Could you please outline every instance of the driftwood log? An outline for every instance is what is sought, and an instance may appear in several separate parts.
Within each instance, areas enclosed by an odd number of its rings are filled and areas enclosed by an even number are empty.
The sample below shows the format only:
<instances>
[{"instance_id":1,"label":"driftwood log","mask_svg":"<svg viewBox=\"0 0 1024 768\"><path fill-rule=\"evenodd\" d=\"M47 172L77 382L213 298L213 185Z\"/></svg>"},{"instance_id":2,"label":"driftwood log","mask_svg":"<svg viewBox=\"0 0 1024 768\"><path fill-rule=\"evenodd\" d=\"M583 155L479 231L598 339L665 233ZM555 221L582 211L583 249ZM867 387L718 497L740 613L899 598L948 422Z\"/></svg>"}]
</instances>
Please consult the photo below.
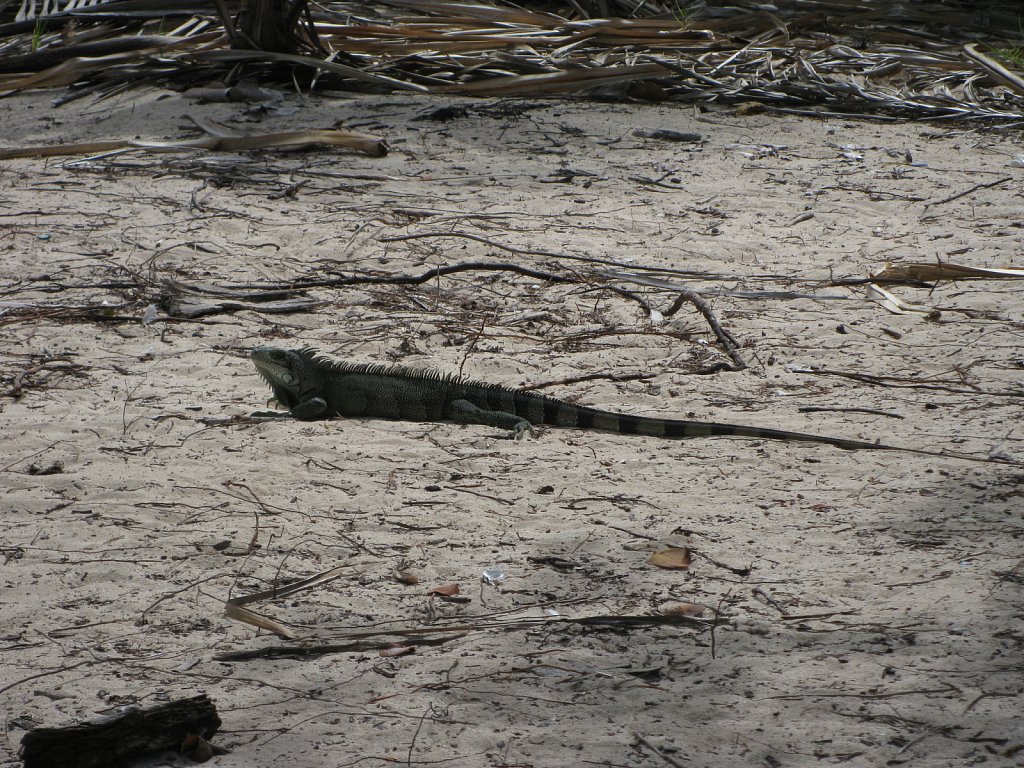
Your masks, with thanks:
<instances>
[{"instance_id":1,"label":"driftwood log","mask_svg":"<svg viewBox=\"0 0 1024 768\"><path fill-rule=\"evenodd\" d=\"M220 728L221 721L211 700L203 694L191 698L170 702L146 709L136 709L106 717L65 727L45 727L32 729L22 739L20 753L26 768L95 768L114 765L149 754L170 750L195 752L194 758L201 761L212 753L206 741Z\"/></svg>"}]
</instances>

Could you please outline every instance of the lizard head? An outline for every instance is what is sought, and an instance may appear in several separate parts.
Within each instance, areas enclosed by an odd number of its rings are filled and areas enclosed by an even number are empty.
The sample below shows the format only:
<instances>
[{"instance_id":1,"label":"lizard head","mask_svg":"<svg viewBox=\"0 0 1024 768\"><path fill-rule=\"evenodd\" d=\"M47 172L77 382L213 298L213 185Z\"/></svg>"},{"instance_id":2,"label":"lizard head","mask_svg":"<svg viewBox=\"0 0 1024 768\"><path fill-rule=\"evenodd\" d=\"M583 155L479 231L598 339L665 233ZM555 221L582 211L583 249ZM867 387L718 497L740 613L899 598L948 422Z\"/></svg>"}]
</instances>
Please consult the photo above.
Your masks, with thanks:
<instances>
[{"instance_id":1,"label":"lizard head","mask_svg":"<svg viewBox=\"0 0 1024 768\"><path fill-rule=\"evenodd\" d=\"M266 346L262 346L252 349L251 359L260 375L271 386L276 400L289 409L299 405L303 370L306 366L306 361L300 350L287 350Z\"/></svg>"}]
</instances>

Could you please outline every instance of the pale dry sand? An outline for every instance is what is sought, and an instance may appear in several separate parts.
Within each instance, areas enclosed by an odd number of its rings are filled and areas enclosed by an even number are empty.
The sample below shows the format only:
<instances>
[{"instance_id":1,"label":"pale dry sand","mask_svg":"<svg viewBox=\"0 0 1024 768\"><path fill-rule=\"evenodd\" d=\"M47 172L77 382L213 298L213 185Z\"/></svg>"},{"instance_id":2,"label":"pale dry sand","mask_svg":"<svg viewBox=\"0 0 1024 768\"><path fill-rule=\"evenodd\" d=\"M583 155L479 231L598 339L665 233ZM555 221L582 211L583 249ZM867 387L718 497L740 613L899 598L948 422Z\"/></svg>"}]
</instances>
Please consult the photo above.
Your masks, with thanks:
<instances>
[{"instance_id":1,"label":"pale dry sand","mask_svg":"<svg viewBox=\"0 0 1024 768\"><path fill-rule=\"evenodd\" d=\"M83 163L16 159L0 166L2 390L0 409L3 765L12 764L26 725L57 725L113 709L208 692L224 719L215 766L748 766L1015 765L1024 757L1023 474L1019 467L731 438L676 442L550 429L511 443L485 428L369 421L217 425L205 423L261 410L269 393L246 359L251 346L311 344L352 359L421 364L520 386L600 373L605 377L543 391L622 411L727 421L1023 459L1024 307L1019 281L985 281L890 289L903 300L940 308L937 316L892 315L854 288L811 281L866 277L887 262L944 260L976 266L1020 265L1024 239L1019 135L969 125L804 119L631 104L465 101L388 96L290 101L294 112L269 114L241 105L199 106L172 93L134 91L104 102L50 107L50 92L6 99L2 145L188 136L190 113L248 131L345 125L387 137L394 151L382 160L336 151L242 155L124 155ZM414 287L316 288L317 310L280 316L244 311L189 322L141 321L162 280L226 284L379 271L418 274L437 264L500 260L580 276L618 267L512 252L466 238L383 239L422 232L469 234L511 247L709 273L709 279L660 278L703 291L751 365L743 372L693 373L724 358L702 318L688 305L662 325L601 286L555 285L513 274L466 272ZM474 631L396 658L366 651L225 663L214 656L285 642L223 616L223 600L348 564L341 579L254 609L327 639L358 629L417 628L546 615L646 614L681 601L720 611L714 635L685 627L589 628L560 624ZM94 306L107 300L131 320L88 321L25 311L23 305ZM651 550L684 544L696 550L689 572L659 570L647 563ZM700 131L703 145L636 139L635 128ZM446 122L413 119L447 104L469 108L469 116ZM459 583L463 602L426 597L430 586ZM481 571L499 564L509 576L500 588L480 584ZM619 280L664 311L672 296ZM880 383L802 372L812 368L889 378ZM44 355L67 357L22 377ZM819 298L737 293L784 290Z\"/></svg>"}]
</instances>

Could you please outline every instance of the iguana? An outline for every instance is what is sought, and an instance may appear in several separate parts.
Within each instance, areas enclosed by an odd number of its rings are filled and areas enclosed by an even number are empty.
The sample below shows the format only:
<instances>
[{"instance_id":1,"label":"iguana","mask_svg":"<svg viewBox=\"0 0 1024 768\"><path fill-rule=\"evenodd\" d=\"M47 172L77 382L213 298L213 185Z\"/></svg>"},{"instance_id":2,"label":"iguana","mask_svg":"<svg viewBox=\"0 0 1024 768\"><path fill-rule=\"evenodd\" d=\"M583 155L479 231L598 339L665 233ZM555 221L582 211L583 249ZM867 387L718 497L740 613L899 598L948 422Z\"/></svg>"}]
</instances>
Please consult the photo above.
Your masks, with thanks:
<instances>
[{"instance_id":1,"label":"iguana","mask_svg":"<svg viewBox=\"0 0 1024 768\"><path fill-rule=\"evenodd\" d=\"M270 385L277 401L289 409L288 415L304 421L334 416L376 418L423 422L453 422L463 424L480 424L506 430L515 438L537 424L663 438L690 438L710 436L730 436L825 444L848 450L897 450L929 455L1005 463L999 459L886 445L878 443L751 426L628 415L577 405L546 395L494 384L478 382L436 372L412 369L397 365L357 363L330 359L309 346L294 351L261 345L250 353L257 371ZM255 416L280 414L261 412Z\"/></svg>"}]
</instances>

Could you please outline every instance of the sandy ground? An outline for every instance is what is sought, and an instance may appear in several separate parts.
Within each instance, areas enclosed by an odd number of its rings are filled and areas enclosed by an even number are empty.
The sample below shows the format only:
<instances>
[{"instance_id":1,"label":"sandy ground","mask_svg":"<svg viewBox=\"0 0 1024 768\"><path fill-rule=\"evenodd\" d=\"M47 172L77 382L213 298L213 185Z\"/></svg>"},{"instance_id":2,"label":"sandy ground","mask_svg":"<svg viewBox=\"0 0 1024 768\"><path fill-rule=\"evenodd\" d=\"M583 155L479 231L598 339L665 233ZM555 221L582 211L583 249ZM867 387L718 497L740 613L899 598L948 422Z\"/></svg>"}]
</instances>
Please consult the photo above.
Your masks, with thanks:
<instances>
[{"instance_id":1,"label":"sandy ground","mask_svg":"<svg viewBox=\"0 0 1024 768\"><path fill-rule=\"evenodd\" d=\"M383 159L334 150L7 161L0 166L0 394L3 765L13 764L25 729L208 692L222 716L220 766L595 766L1014 765L1024 759L1023 471L1017 467L878 451L851 453L824 446L726 438L673 441L549 429L510 443L486 428L373 421L229 421L263 408L270 393L246 358L255 344L312 345L344 358L426 365L628 412L727 421L1024 460L1020 415L1024 386L1024 307L1019 280L890 287L900 299L938 309L930 315L889 313L854 284L889 262L944 261L986 267L1020 264L1024 235L1019 133L964 125L815 119L584 101L477 101L394 96L287 99L283 110L192 103L173 93L137 90L106 101L51 106L52 92L7 98L0 132L5 146L137 137L159 139L195 135L188 114L251 132L344 125L386 137L393 151ZM585 281L561 285L511 273L468 271L416 285L320 286L313 311L279 314L245 310L183 321L158 308L163 280L228 286L358 274L400 275L473 260L519 264ZM221 654L297 644L225 617L223 601L340 567L338 579L250 607L318 643L363 643L308 657L221 658ZM607 285L630 290L664 313L674 294L630 281L635 275L701 291L741 346L747 370L697 374L726 359L704 320L689 304L662 322ZM566 617L653 615L683 603L705 604L704 626L587 626ZM690 570L660 570L647 558L667 545L693 548ZM635 129L699 131L701 144L635 137ZM499 586L481 583L483 569L500 566L508 578ZM450 582L462 588L456 599L427 593ZM419 119L450 105L449 120ZM391 642L415 652L389 656Z\"/></svg>"}]
</instances>

